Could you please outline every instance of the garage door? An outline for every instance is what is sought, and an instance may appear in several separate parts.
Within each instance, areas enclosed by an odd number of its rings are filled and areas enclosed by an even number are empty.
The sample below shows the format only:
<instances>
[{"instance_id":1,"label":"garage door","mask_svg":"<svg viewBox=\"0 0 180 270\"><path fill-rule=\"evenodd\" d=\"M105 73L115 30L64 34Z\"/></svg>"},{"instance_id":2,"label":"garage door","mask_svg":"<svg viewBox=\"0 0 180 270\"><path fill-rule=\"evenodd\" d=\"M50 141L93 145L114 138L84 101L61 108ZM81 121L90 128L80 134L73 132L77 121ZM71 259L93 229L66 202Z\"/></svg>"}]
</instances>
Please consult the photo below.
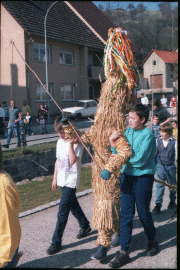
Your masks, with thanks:
<instances>
[{"instance_id":1,"label":"garage door","mask_svg":"<svg viewBox=\"0 0 180 270\"><path fill-rule=\"evenodd\" d=\"M161 74L157 74L159 75L151 75L151 87L152 89L163 88L163 75Z\"/></svg>"}]
</instances>

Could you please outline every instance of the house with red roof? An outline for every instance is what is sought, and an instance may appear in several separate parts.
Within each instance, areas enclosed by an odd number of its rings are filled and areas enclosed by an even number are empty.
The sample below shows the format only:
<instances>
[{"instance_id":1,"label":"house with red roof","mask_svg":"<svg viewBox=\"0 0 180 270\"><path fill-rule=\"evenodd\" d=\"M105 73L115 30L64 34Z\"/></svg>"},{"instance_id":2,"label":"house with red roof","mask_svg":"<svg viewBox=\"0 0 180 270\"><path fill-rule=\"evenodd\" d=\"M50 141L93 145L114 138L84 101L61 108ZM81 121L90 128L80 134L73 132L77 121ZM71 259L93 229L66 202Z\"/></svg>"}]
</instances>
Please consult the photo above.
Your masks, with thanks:
<instances>
[{"instance_id":1,"label":"house with red roof","mask_svg":"<svg viewBox=\"0 0 180 270\"><path fill-rule=\"evenodd\" d=\"M15 100L17 106L21 109L23 99L27 100L32 110L32 115L36 116L40 103L43 102L47 105L47 94L35 75L28 67L29 66L37 75L43 84L46 85L45 50L45 36L44 23L46 14L47 50L48 76L49 92L59 105L63 108L70 106L74 100L83 99L94 99L99 98L101 86L101 77L103 82L103 74L102 63L105 45L108 37L108 30L116 27L111 20L99 9L90 1L30 1L1 1L0 22L0 102L6 101L9 105L10 100ZM59 110L50 98L50 114L58 114ZM139 52L135 45L131 44L133 53Z\"/></svg>"},{"instance_id":2,"label":"house with red roof","mask_svg":"<svg viewBox=\"0 0 180 270\"><path fill-rule=\"evenodd\" d=\"M142 63L143 67L143 76L147 81L147 89L159 89L163 91L169 91L166 89L170 89L174 87L175 78L178 73L178 49L174 51L154 50L153 49Z\"/></svg>"}]
</instances>

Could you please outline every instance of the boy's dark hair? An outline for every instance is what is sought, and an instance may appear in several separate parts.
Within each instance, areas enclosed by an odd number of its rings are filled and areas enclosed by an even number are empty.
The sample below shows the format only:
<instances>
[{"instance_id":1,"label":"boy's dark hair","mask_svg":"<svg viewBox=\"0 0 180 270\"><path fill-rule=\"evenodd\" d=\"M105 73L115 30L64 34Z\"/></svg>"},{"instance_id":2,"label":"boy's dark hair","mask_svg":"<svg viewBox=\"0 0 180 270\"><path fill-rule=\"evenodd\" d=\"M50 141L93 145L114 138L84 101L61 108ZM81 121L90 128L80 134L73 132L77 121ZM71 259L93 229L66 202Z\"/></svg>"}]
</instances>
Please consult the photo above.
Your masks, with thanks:
<instances>
[{"instance_id":1,"label":"boy's dark hair","mask_svg":"<svg viewBox=\"0 0 180 270\"><path fill-rule=\"evenodd\" d=\"M63 128L63 124L61 122L62 117L61 116L57 116L59 117L56 117L54 124L54 128L56 132L58 132L62 130Z\"/></svg>"},{"instance_id":2,"label":"boy's dark hair","mask_svg":"<svg viewBox=\"0 0 180 270\"><path fill-rule=\"evenodd\" d=\"M170 136L172 135L173 128L171 124L169 123L165 123L161 125L160 126L159 130L165 132Z\"/></svg>"},{"instance_id":3,"label":"boy's dark hair","mask_svg":"<svg viewBox=\"0 0 180 270\"><path fill-rule=\"evenodd\" d=\"M3 105L8 103L5 101L2 102Z\"/></svg>"},{"instance_id":4,"label":"boy's dark hair","mask_svg":"<svg viewBox=\"0 0 180 270\"><path fill-rule=\"evenodd\" d=\"M146 124L147 120L148 122L149 115L149 111L148 107L142 104L142 103L138 103L136 104L131 108L130 112L136 112L139 118L141 119L145 118L145 120L143 124Z\"/></svg>"},{"instance_id":5,"label":"boy's dark hair","mask_svg":"<svg viewBox=\"0 0 180 270\"><path fill-rule=\"evenodd\" d=\"M159 115L155 114L153 116L154 119L155 117L159 119Z\"/></svg>"}]
</instances>

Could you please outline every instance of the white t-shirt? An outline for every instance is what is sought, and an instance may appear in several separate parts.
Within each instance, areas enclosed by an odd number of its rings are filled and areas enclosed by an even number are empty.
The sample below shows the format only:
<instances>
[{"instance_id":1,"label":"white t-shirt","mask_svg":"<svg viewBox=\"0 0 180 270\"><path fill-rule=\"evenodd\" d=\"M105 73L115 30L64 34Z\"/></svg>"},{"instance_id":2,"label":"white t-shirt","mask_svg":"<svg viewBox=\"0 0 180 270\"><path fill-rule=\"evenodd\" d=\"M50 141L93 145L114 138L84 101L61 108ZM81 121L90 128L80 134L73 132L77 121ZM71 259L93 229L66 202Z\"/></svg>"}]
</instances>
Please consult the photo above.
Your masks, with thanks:
<instances>
[{"instance_id":1,"label":"white t-shirt","mask_svg":"<svg viewBox=\"0 0 180 270\"><path fill-rule=\"evenodd\" d=\"M147 97L146 96L141 98L141 103L144 105L148 105L149 103L149 101Z\"/></svg>"},{"instance_id":2,"label":"white t-shirt","mask_svg":"<svg viewBox=\"0 0 180 270\"><path fill-rule=\"evenodd\" d=\"M165 106L167 106L167 98L161 98L161 100L160 100L162 105Z\"/></svg>"},{"instance_id":3,"label":"white t-shirt","mask_svg":"<svg viewBox=\"0 0 180 270\"><path fill-rule=\"evenodd\" d=\"M26 117L25 117L27 121L28 124L29 122L29 121L31 117L32 116L27 116L26 114Z\"/></svg>"},{"instance_id":4,"label":"white t-shirt","mask_svg":"<svg viewBox=\"0 0 180 270\"><path fill-rule=\"evenodd\" d=\"M66 186L67 187L73 188L77 188L79 184L81 171L81 161L84 147L80 144L74 144L74 150L75 154L78 158L74 165L70 165L69 152L70 145L68 140L59 139L57 143L56 150L57 166L58 170L57 177L57 185L62 187Z\"/></svg>"}]
</instances>

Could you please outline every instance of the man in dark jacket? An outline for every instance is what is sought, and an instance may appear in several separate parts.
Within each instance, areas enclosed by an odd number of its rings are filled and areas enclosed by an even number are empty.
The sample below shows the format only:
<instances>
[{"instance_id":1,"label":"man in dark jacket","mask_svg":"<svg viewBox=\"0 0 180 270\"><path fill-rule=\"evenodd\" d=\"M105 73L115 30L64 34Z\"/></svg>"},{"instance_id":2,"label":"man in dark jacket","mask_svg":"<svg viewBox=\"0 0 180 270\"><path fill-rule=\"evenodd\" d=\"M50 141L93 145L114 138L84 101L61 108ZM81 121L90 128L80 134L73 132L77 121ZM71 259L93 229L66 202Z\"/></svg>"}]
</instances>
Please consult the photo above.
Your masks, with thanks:
<instances>
[{"instance_id":1,"label":"man in dark jacket","mask_svg":"<svg viewBox=\"0 0 180 270\"><path fill-rule=\"evenodd\" d=\"M4 148L9 148L10 141L14 130L15 135L18 141L17 147L20 147L21 145L21 143L19 131L19 123L18 121L20 109L19 108L15 106L15 102L12 99L10 103L9 114L8 131L8 133L6 145L3 145Z\"/></svg>"}]
</instances>

